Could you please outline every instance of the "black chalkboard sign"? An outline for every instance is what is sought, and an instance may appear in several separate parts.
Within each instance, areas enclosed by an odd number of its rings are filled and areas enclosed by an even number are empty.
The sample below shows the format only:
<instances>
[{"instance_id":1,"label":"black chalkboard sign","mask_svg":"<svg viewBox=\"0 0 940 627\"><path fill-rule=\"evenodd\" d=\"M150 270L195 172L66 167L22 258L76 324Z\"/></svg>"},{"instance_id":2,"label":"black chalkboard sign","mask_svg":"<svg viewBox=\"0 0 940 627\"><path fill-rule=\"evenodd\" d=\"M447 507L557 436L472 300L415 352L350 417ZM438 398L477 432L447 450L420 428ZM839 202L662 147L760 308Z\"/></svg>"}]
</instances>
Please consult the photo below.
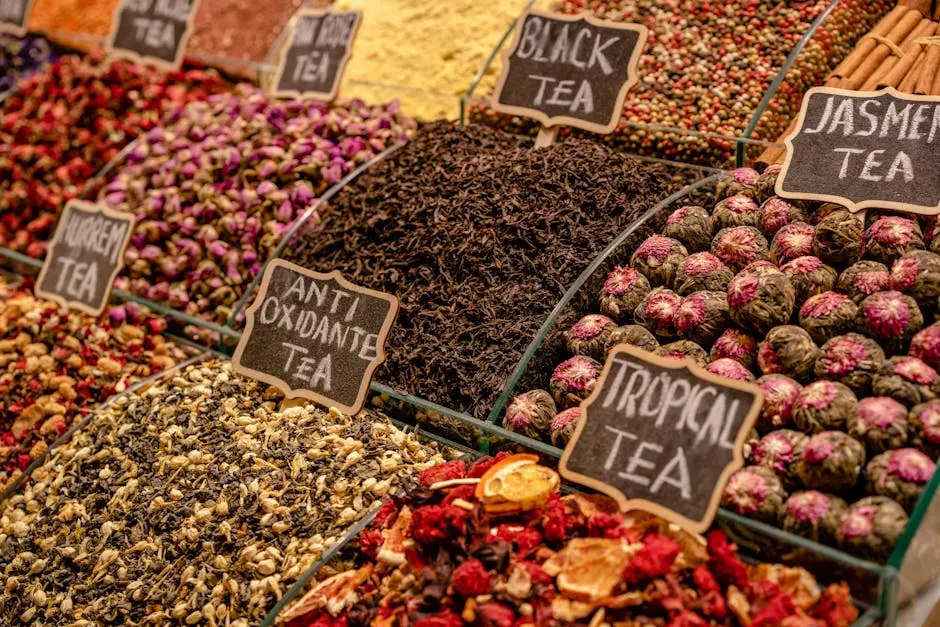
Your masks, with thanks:
<instances>
[{"instance_id":1,"label":"black chalkboard sign","mask_svg":"<svg viewBox=\"0 0 940 627\"><path fill-rule=\"evenodd\" d=\"M116 8L108 43L108 49L112 57L129 58L168 68L179 68L183 60L186 43L192 31L199 0L120 0Z\"/></svg>"},{"instance_id":2,"label":"black chalkboard sign","mask_svg":"<svg viewBox=\"0 0 940 627\"><path fill-rule=\"evenodd\" d=\"M385 360L384 344L398 311L398 300L393 296L349 283L337 272L326 274L317 273L277 258L267 265L256 300L246 312L247 325L233 356L233 366L236 372L276 386L289 398L306 398L353 415L362 408L374 370Z\"/></svg>"},{"instance_id":3,"label":"black chalkboard sign","mask_svg":"<svg viewBox=\"0 0 940 627\"><path fill-rule=\"evenodd\" d=\"M33 0L0 0L0 32L6 32L21 36L25 35L27 31L27 21L30 13Z\"/></svg>"},{"instance_id":4,"label":"black chalkboard sign","mask_svg":"<svg viewBox=\"0 0 940 627\"><path fill-rule=\"evenodd\" d=\"M504 113L534 118L547 127L567 125L601 133L611 133L619 122L626 93L638 80L637 66L649 33L643 25L603 21L589 15L572 16L530 10L517 25L513 42L505 59L492 104L493 108Z\"/></svg>"},{"instance_id":5,"label":"black chalkboard sign","mask_svg":"<svg viewBox=\"0 0 940 627\"><path fill-rule=\"evenodd\" d=\"M940 98L902 94L892 88L876 92L858 92L832 88L813 88L805 95L796 130L786 140L788 154L776 186L777 194L784 197L842 204L854 211L870 208L893 209L927 215L940 214Z\"/></svg>"},{"instance_id":6,"label":"black chalkboard sign","mask_svg":"<svg viewBox=\"0 0 940 627\"><path fill-rule=\"evenodd\" d=\"M560 462L561 476L607 494L617 500L623 510L638 509L650 511L675 522L694 532L702 533L712 522L726 481L730 474L744 465L743 444L756 419L764 397L757 386L712 375L688 360L678 361L662 358L632 346L619 345L611 353L593 394L581 404L583 415Z\"/></svg>"},{"instance_id":7,"label":"black chalkboard sign","mask_svg":"<svg viewBox=\"0 0 940 627\"><path fill-rule=\"evenodd\" d=\"M315 10L302 10L293 17L288 29L288 44L283 48L275 79L274 95L278 97L293 97L310 96L331 100L337 95L345 66L350 56L361 19L360 11L334 12Z\"/></svg>"},{"instance_id":8,"label":"black chalkboard sign","mask_svg":"<svg viewBox=\"0 0 940 627\"><path fill-rule=\"evenodd\" d=\"M123 264L123 257L135 224L135 217L131 214L117 211L80 200L72 200L67 205L58 223L45 260L35 286L36 295L57 302L65 306L96 316L102 313L108 301L115 277Z\"/></svg>"}]
</instances>

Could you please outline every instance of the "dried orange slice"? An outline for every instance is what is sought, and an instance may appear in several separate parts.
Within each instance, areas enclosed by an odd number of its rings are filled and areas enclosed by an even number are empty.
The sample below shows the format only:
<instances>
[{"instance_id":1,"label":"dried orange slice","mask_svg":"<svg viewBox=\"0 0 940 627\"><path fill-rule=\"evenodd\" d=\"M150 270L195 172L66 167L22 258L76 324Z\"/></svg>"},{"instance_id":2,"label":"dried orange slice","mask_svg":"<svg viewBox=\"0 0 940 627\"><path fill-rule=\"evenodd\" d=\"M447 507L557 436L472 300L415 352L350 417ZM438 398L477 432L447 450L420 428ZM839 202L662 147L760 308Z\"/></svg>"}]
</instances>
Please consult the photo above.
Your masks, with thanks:
<instances>
[{"instance_id":1,"label":"dried orange slice","mask_svg":"<svg viewBox=\"0 0 940 627\"><path fill-rule=\"evenodd\" d=\"M549 575L556 576L556 582L560 591L567 597L575 600L596 603L610 596L621 581L623 569L643 545L639 543L631 544L625 539L589 538L575 538L543 564L543 568Z\"/></svg>"},{"instance_id":2,"label":"dried orange slice","mask_svg":"<svg viewBox=\"0 0 940 627\"><path fill-rule=\"evenodd\" d=\"M488 513L506 514L530 510L545 504L549 496L557 490L560 484L560 478L554 470L538 464L538 459L535 455L519 454L508 457L495 465L484 474L476 488L475 495L482 502Z\"/></svg>"}]
</instances>

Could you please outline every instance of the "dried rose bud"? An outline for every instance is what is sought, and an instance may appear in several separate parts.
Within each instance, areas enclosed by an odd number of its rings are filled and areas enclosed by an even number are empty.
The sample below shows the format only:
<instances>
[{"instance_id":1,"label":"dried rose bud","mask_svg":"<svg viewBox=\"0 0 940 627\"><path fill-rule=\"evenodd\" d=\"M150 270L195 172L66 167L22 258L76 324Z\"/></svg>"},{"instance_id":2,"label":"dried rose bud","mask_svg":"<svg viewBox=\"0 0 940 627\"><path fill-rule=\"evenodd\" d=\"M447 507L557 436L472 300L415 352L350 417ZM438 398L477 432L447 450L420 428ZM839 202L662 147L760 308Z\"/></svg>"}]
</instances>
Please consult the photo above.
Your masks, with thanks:
<instances>
[{"instance_id":1,"label":"dried rose bud","mask_svg":"<svg viewBox=\"0 0 940 627\"><path fill-rule=\"evenodd\" d=\"M656 355L669 359L679 360L690 359L698 366L704 368L707 366L707 354L702 347L692 341L682 340L660 346L656 351Z\"/></svg>"},{"instance_id":2,"label":"dried rose bud","mask_svg":"<svg viewBox=\"0 0 940 627\"><path fill-rule=\"evenodd\" d=\"M597 360L603 360L606 354L605 347L609 344L610 335L617 326L616 322L606 316L597 314L589 314L580 319L565 334L567 348L571 354L588 356Z\"/></svg>"},{"instance_id":3,"label":"dried rose bud","mask_svg":"<svg viewBox=\"0 0 940 627\"><path fill-rule=\"evenodd\" d=\"M877 341L889 355L906 352L913 337L923 327L924 319L914 299L895 291L878 292L866 298L859 306L856 322L858 329Z\"/></svg>"},{"instance_id":4,"label":"dried rose bud","mask_svg":"<svg viewBox=\"0 0 940 627\"><path fill-rule=\"evenodd\" d=\"M591 358L582 356L575 356L559 364L554 370L550 382L550 392L557 406L565 409L577 406L591 394L602 369L602 364Z\"/></svg>"},{"instance_id":5,"label":"dried rose bud","mask_svg":"<svg viewBox=\"0 0 940 627\"><path fill-rule=\"evenodd\" d=\"M892 449L902 447L907 441L907 412L904 406L889 397L867 397L858 402L855 414L850 416L847 421L848 433L864 444L870 456Z\"/></svg>"},{"instance_id":6,"label":"dried rose bud","mask_svg":"<svg viewBox=\"0 0 940 627\"><path fill-rule=\"evenodd\" d=\"M908 415L910 439L911 445L922 451L932 459L940 459L940 401L936 400L915 406Z\"/></svg>"},{"instance_id":7,"label":"dried rose bud","mask_svg":"<svg viewBox=\"0 0 940 627\"><path fill-rule=\"evenodd\" d=\"M786 492L776 473L767 468L758 466L748 466L738 470L731 475L724 489L721 502L723 506L738 514L775 525L781 515Z\"/></svg>"},{"instance_id":8,"label":"dried rose bud","mask_svg":"<svg viewBox=\"0 0 940 627\"><path fill-rule=\"evenodd\" d=\"M834 268L823 264L821 260L814 256L802 256L788 262L781 266L780 270L785 273L794 287L796 294L796 303L801 304L811 297L833 289L837 278L837 273Z\"/></svg>"},{"instance_id":9,"label":"dried rose bud","mask_svg":"<svg viewBox=\"0 0 940 627\"><path fill-rule=\"evenodd\" d=\"M859 394L865 394L870 390L873 377L881 371L885 362L884 350L874 341L855 332L829 339L821 348L814 369L816 377L841 382Z\"/></svg>"},{"instance_id":10,"label":"dried rose bud","mask_svg":"<svg viewBox=\"0 0 940 627\"><path fill-rule=\"evenodd\" d=\"M764 374L783 374L802 382L808 381L812 376L813 368L819 349L805 330L793 325L782 325L772 329L758 347L757 359L759 367Z\"/></svg>"},{"instance_id":11,"label":"dried rose bud","mask_svg":"<svg viewBox=\"0 0 940 627\"><path fill-rule=\"evenodd\" d=\"M642 326L633 324L618 327L612 331L608 338L608 342L605 348L605 356L616 346L620 344L626 344L637 347L650 352L654 352L660 346L655 337L649 330Z\"/></svg>"},{"instance_id":12,"label":"dried rose bud","mask_svg":"<svg viewBox=\"0 0 940 627\"><path fill-rule=\"evenodd\" d=\"M775 473L787 489L793 488L797 483L793 469L793 465L800 455L808 437L802 433L786 429L779 429L766 434L751 451L750 462L755 465L767 468Z\"/></svg>"},{"instance_id":13,"label":"dried rose bud","mask_svg":"<svg viewBox=\"0 0 940 627\"><path fill-rule=\"evenodd\" d=\"M780 265L798 258L812 255L812 243L815 230L813 226L802 222L795 222L780 228L773 237L770 247L770 255L773 262Z\"/></svg>"},{"instance_id":14,"label":"dried rose bud","mask_svg":"<svg viewBox=\"0 0 940 627\"><path fill-rule=\"evenodd\" d=\"M758 224L760 229L766 237L771 238L782 228L787 225L798 222L806 222L806 215L802 210L789 201L774 196L764 201L760 208Z\"/></svg>"},{"instance_id":15,"label":"dried rose bud","mask_svg":"<svg viewBox=\"0 0 940 627\"><path fill-rule=\"evenodd\" d=\"M910 355L917 357L932 367L936 368L940 367L940 323L935 323L925 328L916 334L911 341L910 351Z\"/></svg>"},{"instance_id":16,"label":"dried rose bud","mask_svg":"<svg viewBox=\"0 0 940 627\"><path fill-rule=\"evenodd\" d=\"M825 431L810 437L804 445L802 452L794 466L795 471L802 484L807 488L827 492L837 492L851 490L855 485L865 463L865 450L863 445L848 435L838 431Z\"/></svg>"},{"instance_id":17,"label":"dried rose bud","mask_svg":"<svg viewBox=\"0 0 940 627\"><path fill-rule=\"evenodd\" d=\"M799 322L801 327L806 330L815 342L823 344L833 337L850 332L854 326L858 308L852 300L841 293L829 291L811 297L801 306L799 314Z\"/></svg>"},{"instance_id":18,"label":"dried rose bud","mask_svg":"<svg viewBox=\"0 0 940 627\"><path fill-rule=\"evenodd\" d=\"M883 371L875 376L872 383L873 393L879 396L887 396L909 407L933 400L940 396L940 377L936 371L918 358L909 356L895 356L888 360Z\"/></svg>"},{"instance_id":19,"label":"dried rose bud","mask_svg":"<svg viewBox=\"0 0 940 627\"><path fill-rule=\"evenodd\" d=\"M620 322L631 321L633 313L638 305L647 297L651 289L647 278L630 267L616 267L608 275L602 287L600 298L600 312Z\"/></svg>"},{"instance_id":20,"label":"dried rose bud","mask_svg":"<svg viewBox=\"0 0 940 627\"><path fill-rule=\"evenodd\" d=\"M774 327L787 323L790 319L795 303L795 292L787 276L772 266L759 266L739 272L729 284L728 291L728 302L732 321L763 336Z\"/></svg>"},{"instance_id":21,"label":"dried rose bud","mask_svg":"<svg viewBox=\"0 0 940 627\"><path fill-rule=\"evenodd\" d=\"M710 373L715 375L733 380L751 382L755 380L754 375L743 365L738 361L728 358L720 358L720 359L709 362L705 369Z\"/></svg>"},{"instance_id":22,"label":"dried rose bud","mask_svg":"<svg viewBox=\"0 0 940 627\"><path fill-rule=\"evenodd\" d=\"M833 545L837 540L838 529L848 508L847 502L836 496L813 490L792 493L785 503L782 526L784 530L814 541Z\"/></svg>"},{"instance_id":23,"label":"dried rose bud","mask_svg":"<svg viewBox=\"0 0 940 627\"><path fill-rule=\"evenodd\" d=\"M889 498L876 496L864 498L850 505L838 529L838 541L841 548L863 559L875 560L881 563L887 559L908 523L908 517L903 508L896 502Z\"/></svg>"},{"instance_id":24,"label":"dried rose bud","mask_svg":"<svg viewBox=\"0 0 940 627\"><path fill-rule=\"evenodd\" d=\"M699 206L683 206L673 212L669 215L661 235L672 238L680 242L690 251L694 252L707 251L710 246L713 233L713 222L707 210Z\"/></svg>"},{"instance_id":25,"label":"dried rose bud","mask_svg":"<svg viewBox=\"0 0 940 627\"><path fill-rule=\"evenodd\" d=\"M517 395L510 403L505 412L504 425L507 429L535 439L549 439L551 432L551 422L557 412L555 404L550 393L544 390L537 389Z\"/></svg>"},{"instance_id":26,"label":"dried rose bud","mask_svg":"<svg viewBox=\"0 0 940 627\"><path fill-rule=\"evenodd\" d=\"M865 470L867 492L873 496L885 496L898 502L908 513L912 511L917 501L936 470L938 464L922 452L911 447L883 452L870 460Z\"/></svg>"},{"instance_id":27,"label":"dried rose bud","mask_svg":"<svg viewBox=\"0 0 940 627\"><path fill-rule=\"evenodd\" d=\"M745 226L750 227L758 226L760 213L759 207L752 197L741 194L737 194L726 198L718 202L713 210L712 215L715 228L720 229Z\"/></svg>"},{"instance_id":28,"label":"dried rose bud","mask_svg":"<svg viewBox=\"0 0 940 627\"><path fill-rule=\"evenodd\" d=\"M794 424L804 433L817 433L828 430L844 430L850 417L855 415L857 404L857 398L850 388L840 383L832 381L816 381L802 388L793 406L792 413Z\"/></svg>"},{"instance_id":29,"label":"dried rose bud","mask_svg":"<svg viewBox=\"0 0 940 627\"><path fill-rule=\"evenodd\" d=\"M827 264L839 268L845 267L856 261L861 254L863 223L857 216L844 209L840 209L832 212L816 224L813 245L813 254Z\"/></svg>"},{"instance_id":30,"label":"dried rose bud","mask_svg":"<svg viewBox=\"0 0 940 627\"><path fill-rule=\"evenodd\" d=\"M851 298L858 304L870 295L891 289L890 284L890 275L887 267L879 262L864 260L853 264L840 275L837 284L837 289Z\"/></svg>"},{"instance_id":31,"label":"dried rose bud","mask_svg":"<svg viewBox=\"0 0 940 627\"><path fill-rule=\"evenodd\" d=\"M691 255L682 261L676 275L675 285L677 293L684 296L696 292L705 290L712 291L725 291L734 274L717 257L708 252L699 252Z\"/></svg>"},{"instance_id":32,"label":"dried rose bud","mask_svg":"<svg viewBox=\"0 0 940 627\"><path fill-rule=\"evenodd\" d=\"M660 338L667 338L674 337L676 333L675 324L675 316L682 299L676 294L667 288L654 288L634 312L634 319L636 323L648 329L656 336Z\"/></svg>"},{"instance_id":33,"label":"dried rose bud","mask_svg":"<svg viewBox=\"0 0 940 627\"><path fill-rule=\"evenodd\" d=\"M737 360L749 370L753 370L756 365L757 343L752 336L736 328L729 328L716 340L712 346L709 357L713 361L723 358L729 358Z\"/></svg>"},{"instance_id":34,"label":"dried rose bud","mask_svg":"<svg viewBox=\"0 0 940 627\"><path fill-rule=\"evenodd\" d=\"M921 250L906 253L896 260L891 268L890 279L891 290L899 291L915 299L922 312L935 311L940 293L940 254Z\"/></svg>"},{"instance_id":35,"label":"dried rose bud","mask_svg":"<svg viewBox=\"0 0 940 627\"><path fill-rule=\"evenodd\" d=\"M769 250L767 241L761 233L756 228L744 226L722 229L717 233L712 243L711 252L724 263L734 272L739 271L752 262L764 260L769 260Z\"/></svg>"},{"instance_id":36,"label":"dried rose bud","mask_svg":"<svg viewBox=\"0 0 940 627\"><path fill-rule=\"evenodd\" d=\"M578 422L581 418L582 412L580 407L572 407L556 415L553 419L550 426L551 434L551 441L553 445L558 448L565 448L569 442L577 426Z\"/></svg>"},{"instance_id":37,"label":"dried rose bud","mask_svg":"<svg viewBox=\"0 0 940 627\"><path fill-rule=\"evenodd\" d=\"M680 262L688 256L686 248L678 241L672 238L655 235L650 237L641 244L632 255L630 262L631 267L644 275L648 280L651 286L672 288Z\"/></svg>"},{"instance_id":38,"label":"dried rose bud","mask_svg":"<svg viewBox=\"0 0 940 627\"><path fill-rule=\"evenodd\" d=\"M723 199L738 194L743 194L753 198L757 196L757 186L760 180L760 175L756 170L746 167L742 167L733 170L727 173L716 183L715 199Z\"/></svg>"},{"instance_id":39,"label":"dried rose bud","mask_svg":"<svg viewBox=\"0 0 940 627\"><path fill-rule=\"evenodd\" d=\"M865 257L885 264L889 264L906 253L924 248L923 236L916 221L910 218L899 216L881 216L871 223L865 232L864 241L865 245L864 252Z\"/></svg>"},{"instance_id":40,"label":"dried rose bud","mask_svg":"<svg viewBox=\"0 0 940 627\"><path fill-rule=\"evenodd\" d=\"M677 333L681 338L693 341L702 346L710 345L730 326L730 319L727 298L724 292L712 291L700 291L684 297L680 303L675 315L674 321Z\"/></svg>"},{"instance_id":41,"label":"dried rose bud","mask_svg":"<svg viewBox=\"0 0 940 627\"><path fill-rule=\"evenodd\" d=\"M802 389L799 383L784 375L771 374L762 376L757 380L757 384L764 394L764 401L757 423L757 427L760 432L767 432L792 425L793 419L793 409Z\"/></svg>"}]
</instances>

